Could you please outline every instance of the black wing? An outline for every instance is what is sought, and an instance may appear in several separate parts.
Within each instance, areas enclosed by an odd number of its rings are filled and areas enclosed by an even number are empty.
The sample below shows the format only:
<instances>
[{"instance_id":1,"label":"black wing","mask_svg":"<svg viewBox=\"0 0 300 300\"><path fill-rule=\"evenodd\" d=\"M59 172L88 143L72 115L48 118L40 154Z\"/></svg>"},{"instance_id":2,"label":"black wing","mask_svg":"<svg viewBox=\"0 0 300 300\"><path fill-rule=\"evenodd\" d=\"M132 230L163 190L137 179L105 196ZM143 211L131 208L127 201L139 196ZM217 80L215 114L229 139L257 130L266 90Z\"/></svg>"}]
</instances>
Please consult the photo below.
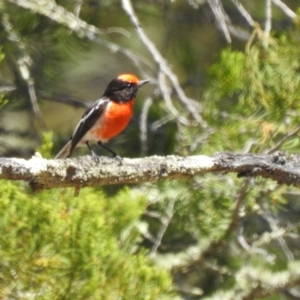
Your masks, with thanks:
<instances>
[{"instance_id":1,"label":"black wing","mask_svg":"<svg viewBox=\"0 0 300 300\"><path fill-rule=\"evenodd\" d=\"M96 122L102 114L103 112L110 100L107 98L101 98L92 104L86 111L83 115L80 121L76 127L71 138L71 149L70 151L71 153L83 137L87 132Z\"/></svg>"}]
</instances>

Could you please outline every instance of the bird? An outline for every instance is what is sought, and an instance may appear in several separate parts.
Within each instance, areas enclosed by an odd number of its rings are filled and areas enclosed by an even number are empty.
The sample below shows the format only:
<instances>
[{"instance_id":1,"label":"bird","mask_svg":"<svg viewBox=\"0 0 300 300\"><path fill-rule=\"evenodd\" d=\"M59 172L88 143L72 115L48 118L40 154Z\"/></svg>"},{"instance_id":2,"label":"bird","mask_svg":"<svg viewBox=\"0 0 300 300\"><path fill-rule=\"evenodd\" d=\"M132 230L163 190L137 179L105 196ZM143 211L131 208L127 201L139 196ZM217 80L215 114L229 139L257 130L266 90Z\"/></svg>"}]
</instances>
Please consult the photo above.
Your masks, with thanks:
<instances>
[{"instance_id":1,"label":"bird","mask_svg":"<svg viewBox=\"0 0 300 300\"><path fill-rule=\"evenodd\" d=\"M54 159L61 159L69 157L75 148L85 145L89 148L93 159L99 162L99 158L93 151L90 145L90 142L95 142L108 151L120 161L120 157L115 152L102 144L121 133L127 126L133 114L133 108L137 93L141 86L149 82L151 80L139 80L138 77L132 74L121 74L110 82L104 92L102 97L89 106L78 123L69 141L57 154Z\"/></svg>"}]
</instances>

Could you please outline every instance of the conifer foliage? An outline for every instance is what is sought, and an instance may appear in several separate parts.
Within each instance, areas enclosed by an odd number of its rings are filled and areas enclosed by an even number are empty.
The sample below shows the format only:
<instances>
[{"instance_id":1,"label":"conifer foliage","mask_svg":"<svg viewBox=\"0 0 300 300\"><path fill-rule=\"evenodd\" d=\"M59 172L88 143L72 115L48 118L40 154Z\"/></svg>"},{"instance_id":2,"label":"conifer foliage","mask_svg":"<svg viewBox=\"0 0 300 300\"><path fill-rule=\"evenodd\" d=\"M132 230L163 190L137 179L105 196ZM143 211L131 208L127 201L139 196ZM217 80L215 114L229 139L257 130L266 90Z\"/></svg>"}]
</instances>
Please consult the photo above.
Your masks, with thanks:
<instances>
[{"instance_id":1,"label":"conifer foliage","mask_svg":"<svg viewBox=\"0 0 300 300\"><path fill-rule=\"evenodd\" d=\"M69 138L75 124L88 104L79 98L93 99L103 85L123 69L130 69L151 80L152 88L136 102L136 114L131 125L115 145L122 156L138 156L175 154L179 156L206 155L227 152L267 154L282 151L299 162L300 82L299 18L296 13L296 1L265 0L261 1L224 0L190 1L67 1L8 0L0 2L1 75L0 126L0 150L3 155L29 157L35 149L25 133L3 125L4 115L24 109L30 116L30 131L35 141L40 144L38 150L44 158L51 159L58 144ZM122 186L85 188L75 198L73 190L61 189L32 193L24 182L0 181L0 298L7 299L194 299L219 300L251 299L275 300L300 298L300 253L299 190L273 181L240 174L207 174L182 180L172 179L126 187ZM53 134L47 132L47 124L52 124ZM22 147L10 146L21 140ZM76 85L76 92L67 94ZM224 44L239 40L230 46ZM50 100L58 105L48 105ZM274 24L280 29L271 29ZM57 118L66 111L64 117Z\"/></svg>"}]
</instances>

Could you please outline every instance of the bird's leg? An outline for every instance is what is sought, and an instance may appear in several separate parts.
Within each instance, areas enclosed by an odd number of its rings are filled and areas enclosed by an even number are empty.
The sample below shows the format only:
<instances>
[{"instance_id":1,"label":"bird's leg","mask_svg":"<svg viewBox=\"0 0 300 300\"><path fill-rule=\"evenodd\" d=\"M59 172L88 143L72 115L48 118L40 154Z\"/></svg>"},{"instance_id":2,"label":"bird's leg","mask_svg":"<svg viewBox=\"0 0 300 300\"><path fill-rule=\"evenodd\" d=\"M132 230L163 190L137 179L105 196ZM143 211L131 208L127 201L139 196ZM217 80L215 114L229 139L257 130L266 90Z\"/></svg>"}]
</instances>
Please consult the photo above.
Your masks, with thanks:
<instances>
[{"instance_id":1,"label":"bird's leg","mask_svg":"<svg viewBox=\"0 0 300 300\"><path fill-rule=\"evenodd\" d=\"M97 163L99 163L100 159L99 161L99 158L92 149L90 145L89 146L89 142L86 142L86 144L90 150L91 152L92 159Z\"/></svg>"},{"instance_id":2,"label":"bird's leg","mask_svg":"<svg viewBox=\"0 0 300 300\"><path fill-rule=\"evenodd\" d=\"M113 158L117 159L120 164L121 164L122 160L122 158L115 152L109 148L105 146L100 142L97 142L97 144L101 147L102 147L108 151L113 155Z\"/></svg>"},{"instance_id":3,"label":"bird's leg","mask_svg":"<svg viewBox=\"0 0 300 300\"><path fill-rule=\"evenodd\" d=\"M100 142L97 142L97 144L101 147L102 147L111 153L113 156L114 157L118 156L116 152L115 152L109 148L105 146Z\"/></svg>"}]
</instances>

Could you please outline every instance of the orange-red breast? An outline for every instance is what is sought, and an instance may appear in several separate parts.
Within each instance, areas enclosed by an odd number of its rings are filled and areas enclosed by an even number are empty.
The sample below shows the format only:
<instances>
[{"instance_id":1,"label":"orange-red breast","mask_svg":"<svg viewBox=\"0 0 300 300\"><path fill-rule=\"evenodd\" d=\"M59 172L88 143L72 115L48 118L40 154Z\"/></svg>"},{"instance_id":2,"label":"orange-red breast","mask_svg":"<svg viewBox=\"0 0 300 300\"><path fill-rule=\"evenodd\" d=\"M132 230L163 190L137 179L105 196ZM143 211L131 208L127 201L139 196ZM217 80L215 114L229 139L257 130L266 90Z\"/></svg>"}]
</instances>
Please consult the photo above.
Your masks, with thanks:
<instances>
[{"instance_id":1,"label":"orange-red breast","mask_svg":"<svg viewBox=\"0 0 300 300\"><path fill-rule=\"evenodd\" d=\"M59 152L55 157L55 159L65 158L69 156L75 148L86 144L91 151L93 157L96 158L96 156L92 150L89 143L91 142L95 142L100 146L106 149L114 155L112 156L118 156L115 152L103 145L103 144L123 131L129 123L133 113L133 108L137 92L141 86L150 81L148 80L139 80L135 75L129 74L120 75L109 83L102 97L91 105L84 114L76 127L69 141Z\"/></svg>"}]
</instances>

